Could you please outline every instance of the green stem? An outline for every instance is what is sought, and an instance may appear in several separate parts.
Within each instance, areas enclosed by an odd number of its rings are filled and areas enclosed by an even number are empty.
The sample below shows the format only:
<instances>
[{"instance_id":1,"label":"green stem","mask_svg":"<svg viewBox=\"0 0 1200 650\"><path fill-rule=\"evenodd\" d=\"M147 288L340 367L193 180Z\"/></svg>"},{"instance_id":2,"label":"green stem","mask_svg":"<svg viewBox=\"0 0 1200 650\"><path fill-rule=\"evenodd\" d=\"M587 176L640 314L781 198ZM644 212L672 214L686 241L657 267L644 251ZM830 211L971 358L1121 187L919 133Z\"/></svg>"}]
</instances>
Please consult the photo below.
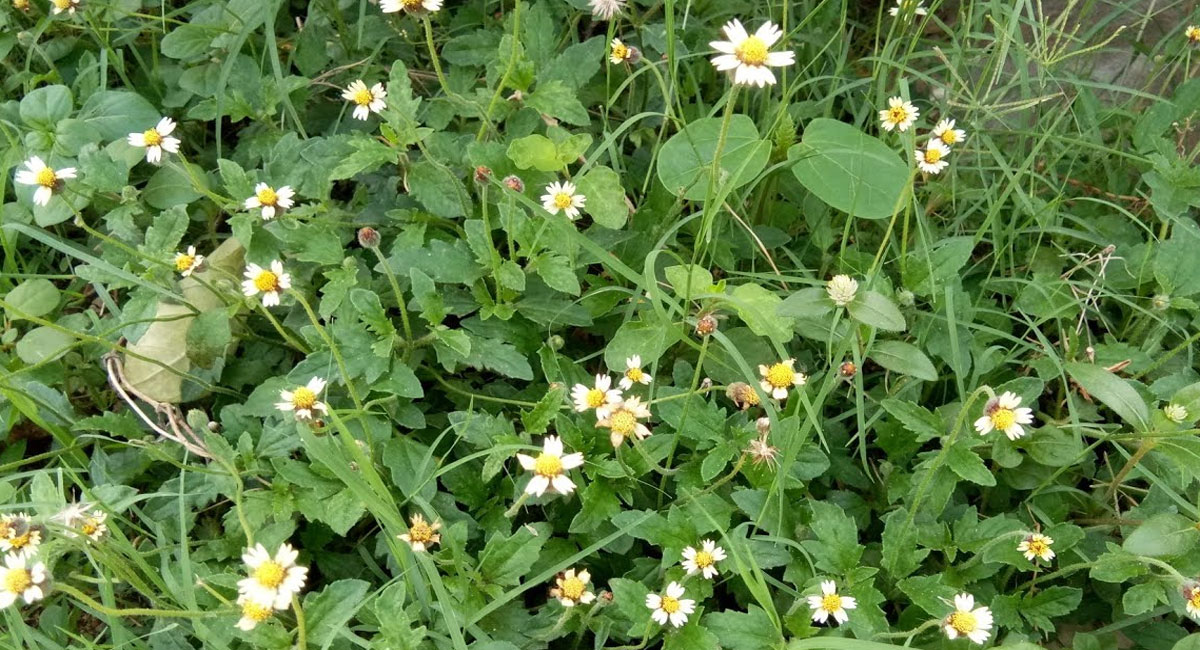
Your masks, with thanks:
<instances>
[{"instance_id":1,"label":"green stem","mask_svg":"<svg viewBox=\"0 0 1200 650\"><path fill-rule=\"evenodd\" d=\"M405 339L405 347L412 349L413 334L405 302L402 291L395 276L386 259L378 248L371 249L375 255L388 280L396 299L401 318ZM405 352L406 358L411 350Z\"/></svg>"},{"instance_id":2,"label":"green stem","mask_svg":"<svg viewBox=\"0 0 1200 650\"><path fill-rule=\"evenodd\" d=\"M140 608L118 609L106 607L70 585L59 583L54 585L54 590L68 595L82 603L86 606L106 615L128 617L134 616L155 617L186 618L197 619L225 615L227 612L217 611L179 610L169 610L146 608Z\"/></svg>"},{"instance_id":3,"label":"green stem","mask_svg":"<svg viewBox=\"0 0 1200 650\"><path fill-rule=\"evenodd\" d=\"M337 365L340 373L354 404L359 411L363 412L363 404L355 389L340 350L301 293L295 289L291 291L308 316L315 329L329 347Z\"/></svg>"},{"instance_id":4,"label":"green stem","mask_svg":"<svg viewBox=\"0 0 1200 650\"><path fill-rule=\"evenodd\" d=\"M716 147L714 151L705 203L705 215L702 221L701 230L701 241L706 243L712 240L712 221L717 213L719 206L713 200L716 195L721 175L721 157L726 144L728 132L737 98L739 86L733 85L724 108L721 127Z\"/></svg>"},{"instance_id":5,"label":"green stem","mask_svg":"<svg viewBox=\"0 0 1200 650\"><path fill-rule=\"evenodd\" d=\"M312 353L305 345L291 336L277 319L271 313L268 307L259 302L258 306L263 314L272 324L275 329L284 339L289 345L306 355Z\"/></svg>"},{"instance_id":6,"label":"green stem","mask_svg":"<svg viewBox=\"0 0 1200 650\"><path fill-rule=\"evenodd\" d=\"M306 622L303 610L299 598L293 593L292 600L292 607L295 613L297 624L297 641L296 650L307 650Z\"/></svg>"}]
</instances>

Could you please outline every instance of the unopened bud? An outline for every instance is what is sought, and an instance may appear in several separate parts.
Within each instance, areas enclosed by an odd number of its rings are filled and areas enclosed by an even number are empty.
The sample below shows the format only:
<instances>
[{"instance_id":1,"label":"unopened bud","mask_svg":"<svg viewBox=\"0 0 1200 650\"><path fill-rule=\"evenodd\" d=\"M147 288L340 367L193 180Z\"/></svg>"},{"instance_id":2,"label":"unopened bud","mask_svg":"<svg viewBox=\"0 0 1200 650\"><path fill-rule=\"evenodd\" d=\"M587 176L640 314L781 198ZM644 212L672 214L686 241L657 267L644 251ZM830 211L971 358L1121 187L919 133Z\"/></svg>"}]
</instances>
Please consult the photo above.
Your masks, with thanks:
<instances>
[{"instance_id":1,"label":"unopened bud","mask_svg":"<svg viewBox=\"0 0 1200 650\"><path fill-rule=\"evenodd\" d=\"M523 192L525 188L523 180L519 177L515 175L509 175L502 180L503 184L510 189L516 192Z\"/></svg>"},{"instance_id":2,"label":"unopened bud","mask_svg":"<svg viewBox=\"0 0 1200 650\"><path fill-rule=\"evenodd\" d=\"M716 317L711 314L706 314L698 319L696 326L696 334L702 337L706 337L717 331L718 327L718 323Z\"/></svg>"},{"instance_id":3,"label":"unopened bud","mask_svg":"<svg viewBox=\"0 0 1200 650\"><path fill-rule=\"evenodd\" d=\"M850 361L845 361L839 368L839 375L844 379L852 379L857 373L857 368L856 364Z\"/></svg>"},{"instance_id":4,"label":"unopened bud","mask_svg":"<svg viewBox=\"0 0 1200 650\"><path fill-rule=\"evenodd\" d=\"M480 165L475 168L474 177L476 182L485 184L492 175L492 170L486 166Z\"/></svg>"},{"instance_id":5,"label":"unopened bud","mask_svg":"<svg viewBox=\"0 0 1200 650\"><path fill-rule=\"evenodd\" d=\"M358 230L357 236L358 242L362 247L372 249L377 248L380 243L380 235L377 230L369 227L364 227Z\"/></svg>"}]
</instances>

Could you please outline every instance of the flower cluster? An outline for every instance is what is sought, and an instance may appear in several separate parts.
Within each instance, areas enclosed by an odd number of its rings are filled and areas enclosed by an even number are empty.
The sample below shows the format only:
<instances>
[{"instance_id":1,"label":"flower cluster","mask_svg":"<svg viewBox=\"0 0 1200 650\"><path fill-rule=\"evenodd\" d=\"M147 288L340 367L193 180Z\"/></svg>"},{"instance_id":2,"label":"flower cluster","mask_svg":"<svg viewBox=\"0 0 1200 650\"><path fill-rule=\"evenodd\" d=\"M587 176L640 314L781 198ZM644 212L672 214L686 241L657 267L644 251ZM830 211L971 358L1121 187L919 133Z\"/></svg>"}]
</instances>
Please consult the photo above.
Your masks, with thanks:
<instances>
[{"instance_id":1,"label":"flower cluster","mask_svg":"<svg viewBox=\"0 0 1200 650\"><path fill-rule=\"evenodd\" d=\"M238 628L247 631L269 619L275 612L288 609L294 596L302 591L306 582L308 569L295 563L300 553L287 543L280 545L273 557L261 543L247 549L242 556L248 575L238 582L239 595L236 603L241 609L241 617L237 624Z\"/></svg>"},{"instance_id":2,"label":"flower cluster","mask_svg":"<svg viewBox=\"0 0 1200 650\"><path fill-rule=\"evenodd\" d=\"M36 522L26 513L0 515L0 550L4 555L0 567L0 610L21 602L31 604L45 597L51 575L44 562L38 559L49 532L46 526ZM51 522L60 526L64 537L73 539L82 537L89 543L99 542L108 532L106 512L94 508L91 504L81 502L72 504L50 518Z\"/></svg>"}]
</instances>

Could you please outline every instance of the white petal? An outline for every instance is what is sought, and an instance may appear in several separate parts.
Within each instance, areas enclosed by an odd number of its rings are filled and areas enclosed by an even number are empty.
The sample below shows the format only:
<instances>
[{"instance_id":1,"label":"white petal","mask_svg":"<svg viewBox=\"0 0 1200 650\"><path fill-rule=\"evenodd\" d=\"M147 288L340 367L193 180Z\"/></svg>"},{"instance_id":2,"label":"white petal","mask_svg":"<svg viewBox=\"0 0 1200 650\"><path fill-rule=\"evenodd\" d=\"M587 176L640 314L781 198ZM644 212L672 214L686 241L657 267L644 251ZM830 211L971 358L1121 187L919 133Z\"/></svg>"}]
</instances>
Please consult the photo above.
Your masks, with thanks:
<instances>
[{"instance_id":1,"label":"white petal","mask_svg":"<svg viewBox=\"0 0 1200 650\"><path fill-rule=\"evenodd\" d=\"M532 495L539 497L543 495L549 486L550 480L544 476L536 475L530 479L530 481L526 488L526 492Z\"/></svg>"},{"instance_id":2,"label":"white petal","mask_svg":"<svg viewBox=\"0 0 1200 650\"><path fill-rule=\"evenodd\" d=\"M561 460L564 470L570 470L582 466L584 463L584 455L578 452L576 453L569 454L562 456Z\"/></svg>"},{"instance_id":3,"label":"white petal","mask_svg":"<svg viewBox=\"0 0 1200 650\"><path fill-rule=\"evenodd\" d=\"M533 471L536 465L536 461L533 457L523 454L518 453L516 456L519 463L524 470Z\"/></svg>"},{"instance_id":4,"label":"white petal","mask_svg":"<svg viewBox=\"0 0 1200 650\"><path fill-rule=\"evenodd\" d=\"M552 483L554 490L563 495L567 495L574 491L575 485L571 479L564 474L560 474L552 479L551 483Z\"/></svg>"},{"instance_id":5,"label":"white petal","mask_svg":"<svg viewBox=\"0 0 1200 650\"><path fill-rule=\"evenodd\" d=\"M33 200L35 204L43 206L48 204L52 196L53 192L51 188L40 185L34 193Z\"/></svg>"}]
</instances>

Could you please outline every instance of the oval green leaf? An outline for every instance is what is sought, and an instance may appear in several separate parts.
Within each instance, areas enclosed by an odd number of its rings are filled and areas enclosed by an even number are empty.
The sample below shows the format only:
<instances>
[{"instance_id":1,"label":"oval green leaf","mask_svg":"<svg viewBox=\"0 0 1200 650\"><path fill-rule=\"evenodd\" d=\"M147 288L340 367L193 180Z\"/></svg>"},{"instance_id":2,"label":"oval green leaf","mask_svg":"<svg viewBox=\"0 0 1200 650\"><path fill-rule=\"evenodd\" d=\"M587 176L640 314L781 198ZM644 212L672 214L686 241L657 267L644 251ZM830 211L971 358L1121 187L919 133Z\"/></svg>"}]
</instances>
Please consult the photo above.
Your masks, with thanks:
<instances>
[{"instance_id":1,"label":"oval green leaf","mask_svg":"<svg viewBox=\"0 0 1200 650\"><path fill-rule=\"evenodd\" d=\"M659 153L657 172L659 179L669 191L690 200L705 200L710 180L710 170L720 137L722 118L705 118L694 121L665 143ZM761 139L753 121L745 115L732 115L720 159L721 175L717 184L727 183L731 189L750 183L764 168L769 160L770 144Z\"/></svg>"},{"instance_id":2,"label":"oval green leaf","mask_svg":"<svg viewBox=\"0 0 1200 650\"><path fill-rule=\"evenodd\" d=\"M855 216L870 219L889 218L901 205L909 186L909 169L892 148L852 126L832 119L818 118L809 123L800 142L789 149L788 158L795 161L791 169L803 186L831 207Z\"/></svg>"}]
</instances>

